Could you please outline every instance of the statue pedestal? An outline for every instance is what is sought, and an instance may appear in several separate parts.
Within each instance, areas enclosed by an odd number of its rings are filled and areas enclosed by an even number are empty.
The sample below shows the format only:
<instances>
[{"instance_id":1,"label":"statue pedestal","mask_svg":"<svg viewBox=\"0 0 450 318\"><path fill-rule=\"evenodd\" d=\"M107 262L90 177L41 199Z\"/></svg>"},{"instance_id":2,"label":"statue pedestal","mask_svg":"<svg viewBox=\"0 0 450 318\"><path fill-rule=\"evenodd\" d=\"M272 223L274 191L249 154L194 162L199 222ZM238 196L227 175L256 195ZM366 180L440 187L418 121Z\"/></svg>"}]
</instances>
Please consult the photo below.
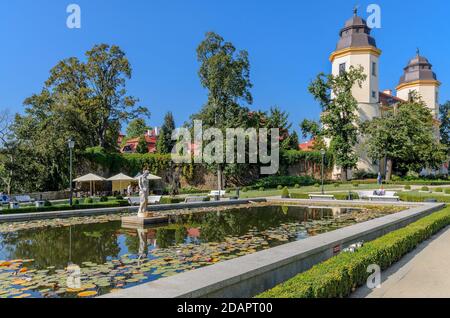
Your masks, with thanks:
<instances>
[{"instance_id":1,"label":"statue pedestal","mask_svg":"<svg viewBox=\"0 0 450 318\"><path fill-rule=\"evenodd\" d=\"M149 213L150 215L151 216L143 217L132 216L128 217L122 217L122 226L127 228L132 227L140 227L146 225L155 224L168 223L169 221L169 217L167 216L156 216Z\"/></svg>"}]
</instances>

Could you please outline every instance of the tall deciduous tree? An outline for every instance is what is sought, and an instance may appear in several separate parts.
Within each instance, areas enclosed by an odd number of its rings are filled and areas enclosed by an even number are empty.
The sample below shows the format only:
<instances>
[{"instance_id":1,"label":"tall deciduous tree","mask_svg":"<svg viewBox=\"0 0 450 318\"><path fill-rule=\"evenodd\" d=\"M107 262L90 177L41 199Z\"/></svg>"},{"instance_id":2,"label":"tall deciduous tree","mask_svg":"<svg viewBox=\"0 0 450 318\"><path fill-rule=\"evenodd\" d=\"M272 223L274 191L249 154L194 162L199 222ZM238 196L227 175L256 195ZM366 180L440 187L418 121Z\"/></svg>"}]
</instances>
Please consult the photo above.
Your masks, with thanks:
<instances>
[{"instance_id":1,"label":"tall deciduous tree","mask_svg":"<svg viewBox=\"0 0 450 318\"><path fill-rule=\"evenodd\" d=\"M440 106L440 129L441 143L447 146L448 147L450 147L450 101L447 101L447 102L441 105Z\"/></svg>"},{"instance_id":2,"label":"tall deciduous tree","mask_svg":"<svg viewBox=\"0 0 450 318\"><path fill-rule=\"evenodd\" d=\"M401 103L393 109L384 113L383 117L374 119L364 124L364 131L368 136L367 141L367 148L369 156L374 160L378 160L386 158L387 162L386 180L390 180L394 169L404 173L411 171L419 172L424 168L438 168L446 160L445 147L441 144L437 138L436 133L437 128L430 111L419 97L415 96L409 101Z\"/></svg>"},{"instance_id":3,"label":"tall deciduous tree","mask_svg":"<svg viewBox=\"0 0 450 318\"><path fill-rule=\"evenodd\" d=\"M366 78L362 67L356 68L352 66L347 72L343 72L339 76L319 74L309 87L309 91L320 104L322 108L321 122L322 124L322 135L331 140L330 147L334 155L336 164L342 169L341 178L347 181L347 171L356 167L358 157L354 150L357 141L359 121L358 112L358 103L352 94L352 90L356 85L361 87Z\"/></svg>"},{"instance_id":4,"label":"tall deciduous tree","mask_svg":"<svg viewBox=\"0 0 450 318\"><path fill-rule=\"evenodd\" d=\"M160 153L164 154L171 153L175 143L172 139L172 134L175 129L175 123L173 115L171 112L167 112L164 118L164 122L160 130L160 135L159 135L156 148L157 148L157 152Z\"/></svg>"},{"instance_id":5,"label":"tall deciduous tree","mask_svg":"<svg viewBox=\"0 0 450 318\"><path fill-rule=\"evenodd\" d=\"M201 42L197 49L197 57L200 64L199 75L202 86L208 90L208 99L207 103L199 114L193 118L203 120L203 125L210 127L215 127L223 130L229 127L245 127L242 123L243 118L248 118L248 109L240 106L240 102L251 104L253 100L250 90L252 86L250 79L250 65L247 51L241 51L237 52L233 44L224 40L221 36L213 32L208 32L205 39ZM217 168L218 180L219 187L223 189L223 178L222 173L223 167L220 163Z\"/></svg>"},{"instance_id":6,"label":"tall deciduous tree","mask_svg":"<svg viewBox=\"0 0 450 318\"><path fill-rule=\"evenodd\" d=\"M134 138L139 137L145 134L147 130L151 129L150 128L147 124L144 119L140 118L139 118L132 120L128 125L126 131L126 137L129 138Z\"/></svg>"}]
</instances>

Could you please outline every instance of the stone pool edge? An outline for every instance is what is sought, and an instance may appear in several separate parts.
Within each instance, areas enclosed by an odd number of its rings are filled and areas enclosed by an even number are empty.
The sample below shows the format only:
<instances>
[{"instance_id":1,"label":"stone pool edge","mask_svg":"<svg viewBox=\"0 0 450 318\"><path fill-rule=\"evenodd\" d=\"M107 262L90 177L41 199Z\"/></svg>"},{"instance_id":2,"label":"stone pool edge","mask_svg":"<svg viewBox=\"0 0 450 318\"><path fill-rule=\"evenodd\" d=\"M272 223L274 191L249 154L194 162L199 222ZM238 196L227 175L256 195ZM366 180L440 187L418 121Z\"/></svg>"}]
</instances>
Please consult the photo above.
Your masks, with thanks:
<instances>
[{"instance_id":1,"label":"stone pool edge","mask_svg":"<svg viewBox=\"0 0 450 318\"><path fill-rule=\"evenodd\" d=\"M206 267L190 271L101 296L98 298L205 298L209 297L226 298L239 298L252 297L281 283L310 268L314 265L333 256L335 252L353 243L360 241L369 241L395 230L403 227L446 206L443 202L422 204L407 204L414 207L407 210L383 217L350 226L299 241L290 243ZM292 202L306 203L304 200L288 200Z\"/></svg>"},{"instance_id":2,"label":"stone pool edge","mask_svg":"<svg viewBox=\"0 0 450 318\"><path fill-rule=\"evenodd\" d=\"M93 209L75 210L40 212L1 214L0 212L0 223L9 222L15 222L39 220L61 218L80 217L110 214L125 212L138 212L138 206L126 206L124 207L99 208ZM149 206L149 211L156 212L161 211L186 209L208 207L227 206L247 204L251 202L267 202L266 198L256 198L254 199L244 199L224 201L197 202L191 203L168 204L164 205L155 205Z\"/></svg>"}]
</instances>

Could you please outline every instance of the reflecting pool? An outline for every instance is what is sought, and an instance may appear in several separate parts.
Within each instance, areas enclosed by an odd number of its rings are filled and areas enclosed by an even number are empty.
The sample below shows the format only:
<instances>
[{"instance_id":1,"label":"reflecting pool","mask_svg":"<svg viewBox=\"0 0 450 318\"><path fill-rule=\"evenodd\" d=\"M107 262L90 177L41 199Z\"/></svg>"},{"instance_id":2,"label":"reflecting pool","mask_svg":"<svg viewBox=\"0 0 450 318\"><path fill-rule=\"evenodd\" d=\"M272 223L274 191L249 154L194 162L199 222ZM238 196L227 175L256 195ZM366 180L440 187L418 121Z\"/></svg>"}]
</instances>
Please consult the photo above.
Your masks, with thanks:
<instances>
[{"instance_id":1,"label":"reflecting pool","mask_svg":"<svg viewBox=\"0 0 450 318\"><path fill-rule=\"evenodd\" d=\"M52 221L37 223L10 224L0 228L0 298L51 297L91 297L114 291L223 261L312 236L398 211L387 208L365 208L355 209L333 208L311 208L299 206L259 206L245 209L240 208L219 212L194 213L173 218L170 225L141 229L125 229L115 217L95 219L91 223L88 218L75 218L62 221Z\"/></svg>"}]
</instances>

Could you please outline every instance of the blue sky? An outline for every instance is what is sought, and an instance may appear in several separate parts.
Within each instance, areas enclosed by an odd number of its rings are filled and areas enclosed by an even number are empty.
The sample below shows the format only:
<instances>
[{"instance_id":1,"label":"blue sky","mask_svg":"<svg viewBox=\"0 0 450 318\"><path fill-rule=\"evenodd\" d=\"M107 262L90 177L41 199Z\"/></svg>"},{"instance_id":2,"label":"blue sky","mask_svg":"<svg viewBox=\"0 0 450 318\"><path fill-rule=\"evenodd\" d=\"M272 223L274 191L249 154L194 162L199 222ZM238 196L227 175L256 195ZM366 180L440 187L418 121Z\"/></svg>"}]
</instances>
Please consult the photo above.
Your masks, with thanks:
<instances>
[{"instance_id":1,"label":"blue sky","mask_svg":"<svg viewBox=\"0 0 450 318\"><path fill-rule=\"evenodd\" d=\"M352 13L353 6L358 2L362 17L367 17L366 8L369 3L380 4L382 11L382 28L372 31L383 53L380 63L380 88L394 88L408 60L414 56L416 47L420 47L422 54L429 58L442 84L440 102L450 99L450 54L449 27L450 3L444 0L412 1L346 1L319 0L313 1L285 0L121 0L0 0L0 38L2 43L0 53L0 108L22 113L24 98L40 91L50 69L61 59L73 56L82 57L84 52L97 43L117 44L126 52L133 68L133 77L128 83L129 93L139 98L153 112L148 124L160 125L165 112L171 110L179 126L193 113L200 109L206 100L206 92L200 85L197 74L198 66L195 50L207 31L215 31L239 48L249 51L254 101L252 108L266 110L276 104L287 111L295 128L303 118L318 119L320 108L307 91L308 84L320 72L330 72L329 54L334 50L340 29ZM66 7L71 3L79 4L82 11L82 27L79 31L66 28Z\"/></svg>"}]
</instances>

